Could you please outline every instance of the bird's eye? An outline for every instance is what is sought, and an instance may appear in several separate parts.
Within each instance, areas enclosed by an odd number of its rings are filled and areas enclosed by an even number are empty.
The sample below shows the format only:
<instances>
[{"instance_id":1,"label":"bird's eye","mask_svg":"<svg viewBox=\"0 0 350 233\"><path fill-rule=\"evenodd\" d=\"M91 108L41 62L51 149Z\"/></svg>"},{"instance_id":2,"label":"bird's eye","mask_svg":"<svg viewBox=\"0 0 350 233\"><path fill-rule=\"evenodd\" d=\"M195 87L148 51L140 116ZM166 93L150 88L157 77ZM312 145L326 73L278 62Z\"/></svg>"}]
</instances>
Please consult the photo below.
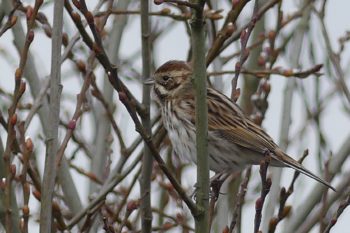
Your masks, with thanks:
<instances>
[{"instance_id":1,"label":"bird's eye","mask_svg":"<svg viewBox=\"0 0 350 233\"><path fill-rule=\"evenodd\" d=\"M171 78L169 76L165 75L166 76L162 76L162 80L165 81L167 81Z\"/></svg>"}]
</instances>

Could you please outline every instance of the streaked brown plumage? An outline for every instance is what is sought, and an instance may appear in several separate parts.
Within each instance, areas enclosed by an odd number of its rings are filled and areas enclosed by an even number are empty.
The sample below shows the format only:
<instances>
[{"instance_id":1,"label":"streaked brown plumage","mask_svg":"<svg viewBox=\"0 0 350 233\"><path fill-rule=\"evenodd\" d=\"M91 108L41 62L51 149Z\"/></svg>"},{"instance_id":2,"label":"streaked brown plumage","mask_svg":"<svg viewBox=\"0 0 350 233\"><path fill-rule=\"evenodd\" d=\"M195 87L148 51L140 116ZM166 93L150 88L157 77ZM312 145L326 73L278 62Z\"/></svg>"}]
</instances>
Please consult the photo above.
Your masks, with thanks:
<instances>
[{"instance_id":1,"label":"streaked brown plumage","mask_svg":"<svg viewBox=\"0 0 350 233\"><path fill-rule=\"evenodd\" d=\"M315 175L285 153L277 146L269 135L260 127L247 118L237 104L233 102L227 97L213 88L207 88L208 120L208 143L209 165L211 170L221 173L238 171L250 164L259 164L268 151L272 158L270 165L281 167L290 167L333 189L328 183ZM195 129L195 110L194 91L191 80L192 71L190 66L186 63L182 61L168 61L156 70L154 77L154 91L155 97L161 108L163 122L176 153L183 158L196 162Z\"/></svg>"}]
</instances>

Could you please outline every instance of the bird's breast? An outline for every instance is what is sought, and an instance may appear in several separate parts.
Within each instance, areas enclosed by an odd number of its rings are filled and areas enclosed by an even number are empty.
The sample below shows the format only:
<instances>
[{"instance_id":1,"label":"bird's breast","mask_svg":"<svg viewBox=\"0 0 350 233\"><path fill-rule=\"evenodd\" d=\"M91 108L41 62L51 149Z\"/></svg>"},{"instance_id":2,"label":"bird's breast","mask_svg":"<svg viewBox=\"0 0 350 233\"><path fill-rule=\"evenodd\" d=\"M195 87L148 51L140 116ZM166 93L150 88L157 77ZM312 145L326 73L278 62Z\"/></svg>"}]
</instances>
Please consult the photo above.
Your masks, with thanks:
<instances>
[{"instance_id":1,"label":"bird's breast","mask_svg":"<svg viewBox=\"0 0 350 233\"><path fill-rule=\"evenodd\" d=\"M196 152L195 137L195 126L191 122L190 117L186 117L183 111L171 101L166 101L162 107L162 117L164 126L167 130L169 138L176 153L182 159L189 161L195 161Z\"/></svg>"}]
</instances>

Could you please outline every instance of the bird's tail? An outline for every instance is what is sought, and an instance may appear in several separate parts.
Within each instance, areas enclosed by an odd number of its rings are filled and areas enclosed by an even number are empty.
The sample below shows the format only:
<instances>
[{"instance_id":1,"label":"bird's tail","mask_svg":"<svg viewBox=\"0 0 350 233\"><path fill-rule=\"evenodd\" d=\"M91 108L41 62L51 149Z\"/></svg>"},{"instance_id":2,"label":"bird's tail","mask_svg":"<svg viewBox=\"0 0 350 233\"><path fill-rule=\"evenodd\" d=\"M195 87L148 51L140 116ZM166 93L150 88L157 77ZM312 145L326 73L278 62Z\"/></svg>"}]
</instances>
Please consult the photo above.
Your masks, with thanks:
<instances>
[{"instance_id":1,"label":"bird's tail","mask_svg":"<svg viewBox=\"0 0 350 233\"><path fill-rule=\"evenodd\" d=\"M281 151L275 151L277 152L277 156L272 155L274 158L275 159L279 161L288 167L292 168L297 171L321 183L334 191L336 191L336 190L331 184L327 182L310 171L303 166L298 162L292 158L288 156L288 155ZM278 153L283 153L283 156L279 156Z\"/></svg>"}]
</instances>

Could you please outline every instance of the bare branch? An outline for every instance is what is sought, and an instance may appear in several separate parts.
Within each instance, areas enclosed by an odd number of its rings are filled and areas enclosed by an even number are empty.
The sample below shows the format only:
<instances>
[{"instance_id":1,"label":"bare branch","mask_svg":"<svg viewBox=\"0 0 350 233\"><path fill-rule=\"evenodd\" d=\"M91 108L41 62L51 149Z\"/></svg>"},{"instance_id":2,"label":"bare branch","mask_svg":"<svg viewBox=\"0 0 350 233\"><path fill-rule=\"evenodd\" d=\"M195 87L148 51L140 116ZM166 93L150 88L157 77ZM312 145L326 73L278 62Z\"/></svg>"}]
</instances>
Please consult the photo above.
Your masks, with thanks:
<instances>
[{"instance_id":1,"label":"bare branch","mask_svg":"<svg viewBox=\"0 0 350 233\"><path fill-rule=\"evenodd\" d=\"M51 75L50 82L50 100L49 123L47 142L45 165L44 171L43 186L44 187L41 191L41 210L40 219L41 217L40 226L40 233L46 233L51 232L52 210L52 201L54 190L56 174L57 169L55 164L57 149L58 151L58 130L59 124L60 102L62 88L61 81L61 54L62 36L63 14L63 1L55 1L54 6L54 23L52 39Z\"/></svg>"}]
</instances>

